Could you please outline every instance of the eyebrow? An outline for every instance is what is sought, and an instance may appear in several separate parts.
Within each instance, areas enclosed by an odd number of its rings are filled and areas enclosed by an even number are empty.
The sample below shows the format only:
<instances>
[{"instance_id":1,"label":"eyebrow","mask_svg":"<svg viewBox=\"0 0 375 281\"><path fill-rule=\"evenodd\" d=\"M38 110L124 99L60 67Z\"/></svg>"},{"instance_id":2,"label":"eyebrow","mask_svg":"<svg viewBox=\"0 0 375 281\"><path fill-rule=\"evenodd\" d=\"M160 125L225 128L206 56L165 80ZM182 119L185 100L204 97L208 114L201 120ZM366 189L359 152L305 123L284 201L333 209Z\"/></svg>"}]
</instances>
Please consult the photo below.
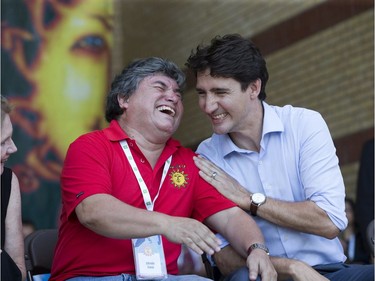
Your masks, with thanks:
<instances>
[{"instance_id":1,"label":"eyebrow","mask_svg":"<svg viewBox=\"0 0 375 281\"><path fill-rule=\"evenodd\" d=\"M210 92L225 91L230 91L230 89L228 88L214 88L207 90ZM201 91L206 92L206 90L200 88L196 88L196 91Z\"/></svg>"},{"instance_id":2,"label":"eyebrow","mask_svg":"<svg viewBox=\"0 0 375 281\"><path fill-rule=\"evenodd\" d=\"M160 80L155 80L157 81L151 82L151 85L159 84L165 88L168 88L167 84ZM179 93L182 93L182 91L179 87L175 89L172 90Z\"/></svg>"},{"instance_id":3,"label":"eyebrow","mask_svg":"<svg viewBox=\"0 0 375 281\"><path fill-rule=\"evenodd\" d=\"M108 31L112 31L113 29L114 16L110 15L105 16L93 14L92 17L100 21L103 25Z\"/></svg>"}]
</instances>

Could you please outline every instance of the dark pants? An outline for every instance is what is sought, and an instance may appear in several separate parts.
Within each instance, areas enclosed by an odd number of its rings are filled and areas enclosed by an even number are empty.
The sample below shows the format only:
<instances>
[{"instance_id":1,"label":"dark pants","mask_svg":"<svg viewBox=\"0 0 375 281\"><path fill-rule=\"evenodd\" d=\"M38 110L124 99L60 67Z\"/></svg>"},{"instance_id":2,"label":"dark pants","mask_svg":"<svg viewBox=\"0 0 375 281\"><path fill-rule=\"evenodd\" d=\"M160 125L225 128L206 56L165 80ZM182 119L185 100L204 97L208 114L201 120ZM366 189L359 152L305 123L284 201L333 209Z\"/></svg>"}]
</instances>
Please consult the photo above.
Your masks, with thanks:
<instances>
[{"instance_id":1,"label":"dark pants","mask_svg":"<svg viewBox=\"0 0 375 281\"><path fill-rule=\"evenodd\" d=\"M340 263L334 263L336 264L322 265L314 266L314 269L331 281L374 281L374 264L365 265L361 265ZM247 267L243 267L227 276L223 281L247 281L249 280L248 276L249 272ZM261 281L260 277L258 277L256 281Z\"/></svg>"}]
</instances>

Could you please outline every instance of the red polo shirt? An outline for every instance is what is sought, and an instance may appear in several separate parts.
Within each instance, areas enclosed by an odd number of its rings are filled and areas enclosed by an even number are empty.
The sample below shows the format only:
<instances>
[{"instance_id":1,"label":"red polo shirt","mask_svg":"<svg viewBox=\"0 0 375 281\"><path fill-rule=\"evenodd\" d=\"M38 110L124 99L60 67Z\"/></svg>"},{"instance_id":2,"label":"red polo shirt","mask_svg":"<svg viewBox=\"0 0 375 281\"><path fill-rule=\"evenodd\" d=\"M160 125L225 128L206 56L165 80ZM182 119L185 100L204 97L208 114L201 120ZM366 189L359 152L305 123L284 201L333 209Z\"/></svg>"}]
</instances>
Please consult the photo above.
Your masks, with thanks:
<instances>
[{"instance_id":1,"label":"red polo shirt","mask_svg":"<svg viewBox=\"0 0 375 281\"><path fill-rule=\"evenodd\" d=\"M62 211L60 219L59 239L55 252L51 277L51 281L59 281L78 276L95 276L118 275L122 273L135 274L131 240L127 239L113 239L99 235L80 224L74 211L77 205L84 199L94 194L109 194L128 204L146 210L140 189L131 167L118 141L126 139L139 170L150 192L151 198L154 198L158 191L165 161L173 154L172 162L157 199L154 205L154 211L176 216L189 217L202 221L209 216L219 211L235 206L232 202L226 199L200 177L193 161L194 152L187 148L182 147L178 141L170 139L167 144L153 170L135 142L123 132L117 121L112 121L109 127L103 130L91 132L80 137L70 145L66 157L61 177L62 199ZM181 250L180 245L172 243L163 237L163 242L168 274L178 274L177 259Z\"/></svg>"}]
</instances>

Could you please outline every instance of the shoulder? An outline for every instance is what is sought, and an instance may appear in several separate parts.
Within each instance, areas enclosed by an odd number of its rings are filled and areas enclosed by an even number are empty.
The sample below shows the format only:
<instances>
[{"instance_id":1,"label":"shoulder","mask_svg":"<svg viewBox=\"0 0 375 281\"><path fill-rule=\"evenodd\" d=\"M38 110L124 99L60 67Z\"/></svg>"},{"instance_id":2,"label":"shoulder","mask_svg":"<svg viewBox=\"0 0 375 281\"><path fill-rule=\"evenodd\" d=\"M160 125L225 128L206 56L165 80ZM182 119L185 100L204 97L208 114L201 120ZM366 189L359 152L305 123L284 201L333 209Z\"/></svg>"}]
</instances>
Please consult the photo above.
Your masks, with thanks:
<instances>
[{"instance_id":1,"label":"shoulder","mask_svg":"<svg viewBox=\"0 0 375 281\"><path fill-rule=\"evenodd\" d=\"M318 130L325 129L327 125L321 114L317 111L307 108L297 107L290 105L286 105L281 107L277 106L270 106L270 109L277 115L284 127L286 132L297 131L301 133L306 133Z\"/></svg>"},{"instance_id":2,"label":"shoulder","mask_svg":"<svg viewBox=\"0 0 375 281\"><path fill-rule=\"evenodd\" d=\"M306 108L301 107L297 107L290 105L285 105L281 107L272 105L270 107L282 120L287 119L294 119L298 120L302 118L321 118L321 114L318 112L314 110Z\"/></svg>"},{"instance_id":3,"label":"shoulder","mask_svg":"<svg viewBox=\"0 0 375 281\"><path fill-rule=\"evenodd\" d=\"M86 149L90 147L91 146L100 146L100 144L109 143L109 141L105 136L103 132L103 130L96 130L98 131L93 131L82 135L77 138L71 143L70 147L76 147Z\"/></svg>"}]
</instances>

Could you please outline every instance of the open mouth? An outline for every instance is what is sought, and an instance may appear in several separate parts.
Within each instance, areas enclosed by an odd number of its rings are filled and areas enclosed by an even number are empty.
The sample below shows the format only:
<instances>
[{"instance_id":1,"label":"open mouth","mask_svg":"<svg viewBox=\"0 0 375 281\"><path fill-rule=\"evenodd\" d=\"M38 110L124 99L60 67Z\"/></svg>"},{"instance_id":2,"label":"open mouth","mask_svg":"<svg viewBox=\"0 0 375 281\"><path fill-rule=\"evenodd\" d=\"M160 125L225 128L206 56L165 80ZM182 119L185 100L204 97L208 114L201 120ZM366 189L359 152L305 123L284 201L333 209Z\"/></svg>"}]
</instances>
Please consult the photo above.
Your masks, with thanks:
<instances>
[{"instance_id":1,"label":"open mouth","mask_svg":"<svg viewBox=\"0 0 375 281\"><path fill-rule=\"evenodd\" d=\"M174 109L171 108L171 107L163 105L164 106L159 106L157 109L161 112L169 115L173 117L174 115L175 117L175 113Z\"/></svg>"},{"instance_id":2,"label":"open mouth","mask_svg":"<svg viewBox=\"0 0 375 281\"><path fill-rule=\"evenodd\" d=\"M225 118L228 114L226 113L221 113L223 114L211 115L211 118L214 120L220 120Z\"/></svg>"}]
</instances>

